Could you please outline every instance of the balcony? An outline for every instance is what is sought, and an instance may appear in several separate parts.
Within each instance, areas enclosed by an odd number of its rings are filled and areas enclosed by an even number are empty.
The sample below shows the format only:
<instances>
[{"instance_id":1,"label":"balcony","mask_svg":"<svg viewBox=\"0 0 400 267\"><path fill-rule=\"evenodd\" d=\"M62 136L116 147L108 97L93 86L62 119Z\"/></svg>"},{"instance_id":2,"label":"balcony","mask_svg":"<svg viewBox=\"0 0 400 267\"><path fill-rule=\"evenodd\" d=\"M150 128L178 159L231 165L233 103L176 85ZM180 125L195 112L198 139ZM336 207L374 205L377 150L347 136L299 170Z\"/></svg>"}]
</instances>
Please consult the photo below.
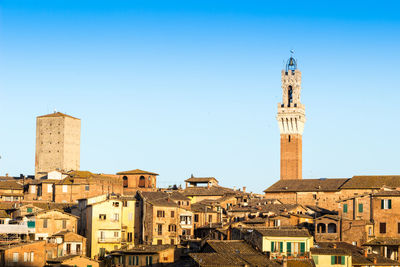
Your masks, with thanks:
<instances>
[{"instance_id":1,"label":"balcony","mask_svg":"<svg viewBox=\"0 0 400 267\"><path fill-rule=\"evenodd\" d=\"M117 237L103 238L99 237L101 238L98 238L98 243L119 243L121 242L121 238Z\"/></svg>"}]
</instances>

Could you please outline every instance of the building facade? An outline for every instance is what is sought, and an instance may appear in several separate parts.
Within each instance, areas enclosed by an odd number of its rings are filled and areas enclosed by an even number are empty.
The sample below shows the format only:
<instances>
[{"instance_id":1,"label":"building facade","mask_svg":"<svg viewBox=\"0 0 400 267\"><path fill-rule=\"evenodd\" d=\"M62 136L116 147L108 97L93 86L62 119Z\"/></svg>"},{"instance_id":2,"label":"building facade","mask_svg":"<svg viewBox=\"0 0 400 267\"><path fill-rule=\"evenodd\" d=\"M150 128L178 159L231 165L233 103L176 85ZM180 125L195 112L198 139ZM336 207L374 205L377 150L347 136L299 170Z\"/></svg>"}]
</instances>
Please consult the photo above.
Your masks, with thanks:
<instances>
[{"instance_id":1,"label":"building facade","mask_svg":"<svg viewBox=\"0 0 400 267\"><path fill-rule=\"evenodd\" d=\"M48 174L47 173L55 170L66 171L75 170L79 170L80 166L80 139L81 123L80 119L58 112L37 117L36 126L36 143L35 166L35 177L39 178Z\"/></svg>"}]
</instances>

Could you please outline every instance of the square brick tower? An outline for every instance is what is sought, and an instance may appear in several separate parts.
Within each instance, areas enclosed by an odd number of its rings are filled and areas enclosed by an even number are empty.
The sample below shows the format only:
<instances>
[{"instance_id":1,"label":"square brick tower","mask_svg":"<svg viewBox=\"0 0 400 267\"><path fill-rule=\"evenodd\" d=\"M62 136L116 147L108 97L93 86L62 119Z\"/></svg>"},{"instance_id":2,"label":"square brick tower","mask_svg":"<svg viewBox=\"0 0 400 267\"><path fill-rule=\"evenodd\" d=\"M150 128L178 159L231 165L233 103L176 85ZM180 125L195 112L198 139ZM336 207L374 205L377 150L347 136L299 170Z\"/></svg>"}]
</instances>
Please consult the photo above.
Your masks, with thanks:
<instances>
[{"instance_id":1,"label":"square brick tower","mask_svg":"<svg viewBox=\"0 0 400 267\"><path fill-rule=\"evenodd\" d=\"M280 179L284 180L297 179L302 179L302 136L304 128L304 124L306 120L305 115L305 106L300 102L301 82L301 73L297 68L297 63L294 57L292 55L287 62L285 71L284 69L281 74L282 82L283 98L281 103L278 104L278 111L277 118L280 130L281 148L280 175Z\"/></svg>"},{"instance_id":2,"label":"square brick tower","mask_svg":"<svg viewBox=\"0 0 400 267\"><path fill-rule=\"evenodd\" d=\"M36 124L36 143L35 166L35 178L37 179L46 175L48 172L56 170L62 171L79 170L80 166L80 140L81 120L59 112L37 117Z\"/></svg>"}]
</instances>

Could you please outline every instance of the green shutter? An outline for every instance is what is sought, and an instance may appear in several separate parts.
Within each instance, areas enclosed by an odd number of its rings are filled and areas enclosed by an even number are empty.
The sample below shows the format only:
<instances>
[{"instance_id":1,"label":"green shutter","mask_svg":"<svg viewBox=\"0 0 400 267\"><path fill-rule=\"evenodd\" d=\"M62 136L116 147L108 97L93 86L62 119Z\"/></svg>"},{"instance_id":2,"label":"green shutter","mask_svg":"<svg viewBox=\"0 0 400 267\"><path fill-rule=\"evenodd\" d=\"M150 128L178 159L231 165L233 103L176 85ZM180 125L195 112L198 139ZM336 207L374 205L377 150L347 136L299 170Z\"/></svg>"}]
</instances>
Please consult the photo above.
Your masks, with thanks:
<instances>
[{"instance_id":1,"label":"green shutter","mask_svg":"<svg viewBox=\"0 0 400 267\"><path fill-rule=\"evenodd\" d=\"M128 256L129 264L130 265L132 265L132 256Z\"/></svg>"},{"instance_id":2,"label":"green shutter","mask_svg":"<svg viewBox=\"0 0 400 267\"><path fill-rule=\"evenodd\" d=\"M291 252L291 242L287 242L287 253L290 254Z\"/></svg>"},{"instance_id":3,"label":"green shutter","mask_svg":"<svg viewBox=\"0 0 400 267\"><path fill-rule=\"evenodd\" d=\"M274 252L275 245L274 247L275 243L276 242L271 241L271 252Z\"/></svg>"},{"instance_id":4,"label":"green shutter","mask_svg":"<svg viewBox=\"0 0 400 267\"><path fill-rule=\"evenodd\" d=\"M331 256L331 265L335 265L335 256Z\"/></svg>"},{"instance_id":5,"label":"green shutter","mask_svg":"<svg viewBox=\"0 0 400 267\"><path fill-rule=\"evenodd\" d=\"M363 211L363 204L358 204L358 210L361 214Z\"/></svg>"},{"instance_id":6,"label":"green shutter","mask_svg":"<svg viewBox=\"0 0 400 267\"><path fill-rule=\"evenodd\" d=\"M136 256L136 265L139 265L139 256Z\"/></svg>"},{"instance_id":7,"label":"green shutter","mask_svg":"<svg viewBox=\"0 0 400 267\"><path fill-rule=\"evenodd\" d=\"M35 221L28 221L27 224L28 228L35 228Z\"/></svg>"},{"instance_id":8,"label":"green shutter","mask_svg":"<svg viewBox=\"0 0 400 267\"><path fill-rule=\"evenodd\" d=\"M283 250L283 242L280 242L280 251L282 254Z\"/></svg>"},{"instance_id":9,"label":"green shutter","mask_svg":"<svg viewBox=\"0 0 400 267\"><path fill-rule=\"evenodd\" d=\"M305 252L305 244L306 243L302 242L300 244L300 252L303 253Z\"/></svg>"},{"instance_id":10,"label":"green shutter","mask_svg":"<svg viewBox=\"0 0 400 267\"><path fill-rule=\"evenodd\" d=\"M392 207L392 203L390 198L388 201L388 209L391 209Z\"/></svg>"},{"instance_id":11,"label":"green shutter","mask_svg":"<svg viewBox=\"0 0 400 267\"><path fill-rule=\"evenodd\" d=\"M341 264L344 265L345 265L345 256L341 256Z\"/></svg>"},{"instance_id":12,"label":"green shutter","mask_svg":"<svg viewBox=\"0 0 400 267\"><path fill-rule=\"evenodd\" d=\"M343 212L346 213L347 213L348 209L348 208L347 204L344 204L343 207Z\"/></svg>"},{"instance_id":13,"label":"green shutter","mask_svg":"<svg viewBox=\"0 0 400 267\"><path fill-rule=\"evenodd\" d=\"M149 256L149 264L152 265L152 256Z\"/></svg>"},{"instance_id":14,"label":"green shutter","mask_svg":"<svg viewBox=\"0 0 400 267\"><path fill-rule=\"evenodd\" d=\"M384 209L384 200L382 198L381 203L381 209Z\"/></svg>"},{"instance_id":15,"label":"green shutter","mask_svg":"<svg viewBox=\"0 0 400 267\"><path fill-rule=\"evenodd\" d=\"M32 213L32 208L27 208L27 212L30 213Z\"/></svg>"}]
</instances>

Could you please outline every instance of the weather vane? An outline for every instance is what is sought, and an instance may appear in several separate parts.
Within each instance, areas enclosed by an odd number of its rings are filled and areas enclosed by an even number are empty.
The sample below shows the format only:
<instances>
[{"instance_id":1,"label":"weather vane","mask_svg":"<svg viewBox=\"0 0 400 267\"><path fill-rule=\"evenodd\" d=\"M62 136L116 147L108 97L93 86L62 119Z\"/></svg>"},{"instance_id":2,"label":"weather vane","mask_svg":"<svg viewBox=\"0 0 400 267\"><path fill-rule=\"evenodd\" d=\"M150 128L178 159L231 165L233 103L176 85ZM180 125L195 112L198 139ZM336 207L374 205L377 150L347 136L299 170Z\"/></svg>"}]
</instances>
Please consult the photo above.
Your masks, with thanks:
<instances>
[{"instance_id":1,"label":"weather vane","mask_svg":"<svg viewBox=\"0 0 400 267\"><path fill-rule=\"evenodd\" d=\"M292 55L296 52L292 49L291 48L290 52Z\"/></svg>"}]
</instances>

